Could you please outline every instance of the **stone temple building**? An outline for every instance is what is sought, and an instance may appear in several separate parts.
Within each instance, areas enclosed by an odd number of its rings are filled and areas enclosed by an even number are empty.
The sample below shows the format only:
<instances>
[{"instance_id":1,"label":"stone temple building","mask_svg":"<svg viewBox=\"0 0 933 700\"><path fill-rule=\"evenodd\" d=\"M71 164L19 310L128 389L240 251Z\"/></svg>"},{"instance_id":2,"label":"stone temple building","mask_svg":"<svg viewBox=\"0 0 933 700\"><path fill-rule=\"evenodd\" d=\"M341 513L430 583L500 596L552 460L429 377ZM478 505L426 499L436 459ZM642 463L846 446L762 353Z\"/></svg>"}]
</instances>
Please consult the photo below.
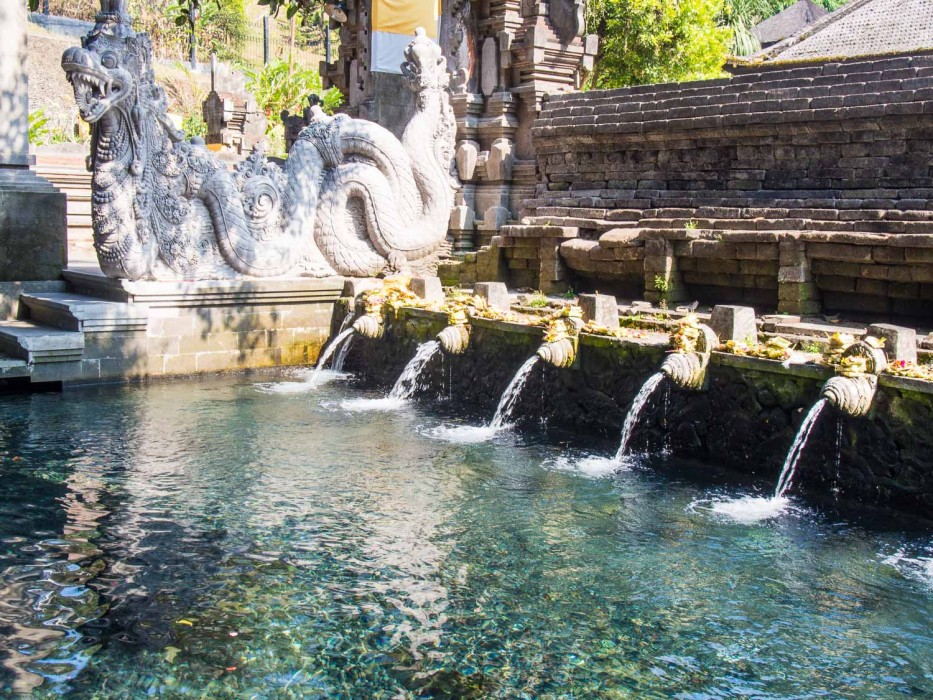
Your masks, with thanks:
<instances>
[{"instance_id":1,"label":"stone temple building","mask_svg":"<svg viewBox=\"0 0 933 700\"><path fill-rule=\"evenodd\" d=\"M499 276L514 285L557 291L564 289L611 291L627 298L670 302L743 303L764 311L804 314L845 312L849 315L928 318L933 298L933 38L933 4L925 0L857 0L732 69L732 78L553 95L547 98L531 132L537 167L535 195L523 201L521 225L506 225L476 257L448 267L444 273L461 278Z\"/></svg>"}]
</instances>

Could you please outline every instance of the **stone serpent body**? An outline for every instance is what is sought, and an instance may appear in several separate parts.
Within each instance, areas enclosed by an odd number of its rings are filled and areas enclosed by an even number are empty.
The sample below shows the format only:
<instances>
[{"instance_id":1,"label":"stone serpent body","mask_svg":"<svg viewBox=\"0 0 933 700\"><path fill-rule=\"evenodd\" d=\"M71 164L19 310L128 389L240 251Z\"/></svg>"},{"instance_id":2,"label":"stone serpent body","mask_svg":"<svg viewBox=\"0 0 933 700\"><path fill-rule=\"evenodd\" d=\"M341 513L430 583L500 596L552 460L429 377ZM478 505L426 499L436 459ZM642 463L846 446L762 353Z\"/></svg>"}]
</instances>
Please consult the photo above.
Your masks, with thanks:
<instances>
[{"instance_id":1,"label":"stone serpent body","mask_svg":"<svg viewBox=\"0 0 933 700\"><path fill-rule=\"evenodd\" d=\"M431 264L445 237L456 184L453 174L453 150L456 126L449 102L446 63L438 46L419 32L406 50L402 72L417 97L417 108L400 141L380 125L340 115L332 118L315 108L311 124L303 130L283 168L267 159L260 148L230 171L197 139L188 140L170 124L164 90L154 81L148 35L134 33L123 2L105 2L94 29L79 47L66 50L61 63L72 84L80 115L93 126L89 168L92 172L92 214L95 246L102 270L109 277L131 279L211 279L241 276L330 275L369 276Z\"/></svg>"}]
</instances>

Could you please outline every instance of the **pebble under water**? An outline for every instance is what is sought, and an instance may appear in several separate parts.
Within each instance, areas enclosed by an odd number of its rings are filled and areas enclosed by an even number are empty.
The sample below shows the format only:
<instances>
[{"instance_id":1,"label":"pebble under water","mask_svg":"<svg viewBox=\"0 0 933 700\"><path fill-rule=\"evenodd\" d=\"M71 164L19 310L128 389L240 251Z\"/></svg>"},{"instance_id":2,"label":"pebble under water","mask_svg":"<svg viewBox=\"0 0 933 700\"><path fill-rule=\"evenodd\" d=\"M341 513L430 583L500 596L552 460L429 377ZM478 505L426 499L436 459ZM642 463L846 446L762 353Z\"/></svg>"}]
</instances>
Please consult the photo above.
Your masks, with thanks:
<instances>
[{"instance_id":1,"label":"pebble under water","mask_svg":"<svg viewBox=\"0 0 933 700\"><path fill-rule=\"evenodd\" d=\"M225 377L196 382L96 388L0 398L0 696L99 698L884 698L933 696L933 555L930 531L886 528L829 515L797 501L763 519L729 517L745 497L770 495L774 480L735 488L704 479L705 469L682 470L667 459L629 458L616 470L593 467L609 463L612 449L562 448L546 436L501 431L485 443L453 442L433 438L430 431L449 423L451 408L431 409L410 401L391 411L346 411L342 402L371 396L335 380L308 392L270 391L268 378ZM730 509L698 504L739 503Z\"/></svg>"}]
</instances>

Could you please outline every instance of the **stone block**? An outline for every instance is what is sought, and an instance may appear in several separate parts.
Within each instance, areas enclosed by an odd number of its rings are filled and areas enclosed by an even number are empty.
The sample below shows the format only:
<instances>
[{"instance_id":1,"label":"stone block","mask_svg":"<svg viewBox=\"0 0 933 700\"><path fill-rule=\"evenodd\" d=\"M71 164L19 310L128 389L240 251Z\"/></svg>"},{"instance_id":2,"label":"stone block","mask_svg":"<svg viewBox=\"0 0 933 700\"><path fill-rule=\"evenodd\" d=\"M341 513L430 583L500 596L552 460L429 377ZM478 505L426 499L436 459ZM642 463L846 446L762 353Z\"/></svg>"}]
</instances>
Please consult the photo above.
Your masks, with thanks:
<instances>
[{"instance_id":1,"label":"stone block","mask_svg":"<svg viewBox=\"0 0 933 700\"><path fill-rule=\"evenodd\" d=\"M417 296L430 303L442 303L445 298L440 278L434 276L428 276L424 277L413 277L410 284L411 291Z\"/></svg>"},{"instance_id":2,"label":"stone block","mask_svg":"<svg viewBox=\"0 0 933 700\"><path fill-rule=\"evenodd\" d=\"M889 361L897 362L902 361L916 364L917 358L917 338L915 329L888 324L872 324L867 331L867 335L885 339L884 351Z\"/></svg>"},{"instance_id":3,"label":"stone block","mask_svg":"<svg viewBox=\"0 0 933 700\"><path fill-rule=\"evenodd\" d=\"M584 320L593 322L597 325L612 329L619 328L618 302L614 296L601 294L581 294L579 300Z\"/></svg>"},{"instance_id":4,"label":"stone block","mask_svg":"<svg viewBox=\"0 0 933 700\"><path fill-rule=\"evenodd\" d=\"M812 280L812 275L808 265L802 265L784 266L780 267L778 271L778 280L779 284L791 283L794 284L807 283Z\"/></svg>"},{"instance_id":5,"label":"stone block","mask_svg":"<svg viewBox=\"0 0 933 700\"><path fill-rule=\"evenodd\" d=\"M58 191L27 170L11 176L0 172L0 281L54 280L59 278L66 261L66 195Z\"/></svg>"},{"instance_id":6,"label":"stone block","mask_svg":"<svg viewBox=\"0 0 933 700\"><path fill-rule=\"evenodd\" d=\"M497 231L509 221L509 209L499 206L494 206L489 208L484 212L483 221L483 228L488 231Z\"/></svg>"},{"instance_id":7,"label":"stone block","mask_svg":"<svg viewBox=\"0 0 933 700\"><path fill-rule=\"evenodd\" d=\"M383 283L382 280L374 278L347 278L344 283L342 296L355 298L365 291L382 287Z\"/></svg>"},{"instance_id":8,"label":"stone block","mask_svg":"<svg viewBox=\"0 0 933 700\"><path fill-rule=\"evenodd\" d=\"M750 307L725 305L718 305L713 308L710 321L710 326L722 343L732 340L733 341L757 343L757 329L754 309Z\"/></svg>"},{"instance_id":9,"label":"stone block","mask_svg":"<svg viewBox=\"0 0 933 700\"><path fill-rule=\"evenodd\" d=\"M459 144L456 151L455 160L460 179L464 181L472 180L474 178L480 147L475 141L465 140Z\"/></svg>"},{"instance_id":10,"label":"stone block","mask_svg":"<svg viewBox=\"0 0 933 700\"><path fill-rule=\"evenodd\" d=\"M464 205L452 207L449 222L449 228L453 231L463 231L467 230L472 231L475 224L475 214L471 207Z\"/></svg>"},{"instance_id":11,"label":"stone block","mask_svg":"<svg viewBox=\"0 0 933 700\"><path fill-rule=\"evenodd\" d=\"M491 308L502 311L509 311L511 303L508 290L504 282L479 282L474 285L474 294L484 300Z\"/></svg>"}]
</instances>

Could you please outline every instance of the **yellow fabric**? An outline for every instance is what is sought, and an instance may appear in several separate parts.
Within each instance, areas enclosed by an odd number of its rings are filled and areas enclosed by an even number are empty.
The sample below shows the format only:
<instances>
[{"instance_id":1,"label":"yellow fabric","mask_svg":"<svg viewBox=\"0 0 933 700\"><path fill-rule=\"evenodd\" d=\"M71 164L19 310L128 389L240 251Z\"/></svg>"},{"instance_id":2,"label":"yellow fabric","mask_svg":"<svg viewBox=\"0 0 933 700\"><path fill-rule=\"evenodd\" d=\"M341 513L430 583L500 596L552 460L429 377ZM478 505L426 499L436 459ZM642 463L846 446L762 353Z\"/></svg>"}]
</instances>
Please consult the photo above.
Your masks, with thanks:
<instances>
[{"instance_id":1,"label":"yellow fabric","mask_svg":"<svg viewBox=\"0 0 933 700\"><path fill-rule=\"evenodd\" d=\"M372 9L372 32L385 32L413 36L417 27L423 27L428 37L436 40L440 14L440 0L373 0Z\"/></svg>"}]
</instances>

